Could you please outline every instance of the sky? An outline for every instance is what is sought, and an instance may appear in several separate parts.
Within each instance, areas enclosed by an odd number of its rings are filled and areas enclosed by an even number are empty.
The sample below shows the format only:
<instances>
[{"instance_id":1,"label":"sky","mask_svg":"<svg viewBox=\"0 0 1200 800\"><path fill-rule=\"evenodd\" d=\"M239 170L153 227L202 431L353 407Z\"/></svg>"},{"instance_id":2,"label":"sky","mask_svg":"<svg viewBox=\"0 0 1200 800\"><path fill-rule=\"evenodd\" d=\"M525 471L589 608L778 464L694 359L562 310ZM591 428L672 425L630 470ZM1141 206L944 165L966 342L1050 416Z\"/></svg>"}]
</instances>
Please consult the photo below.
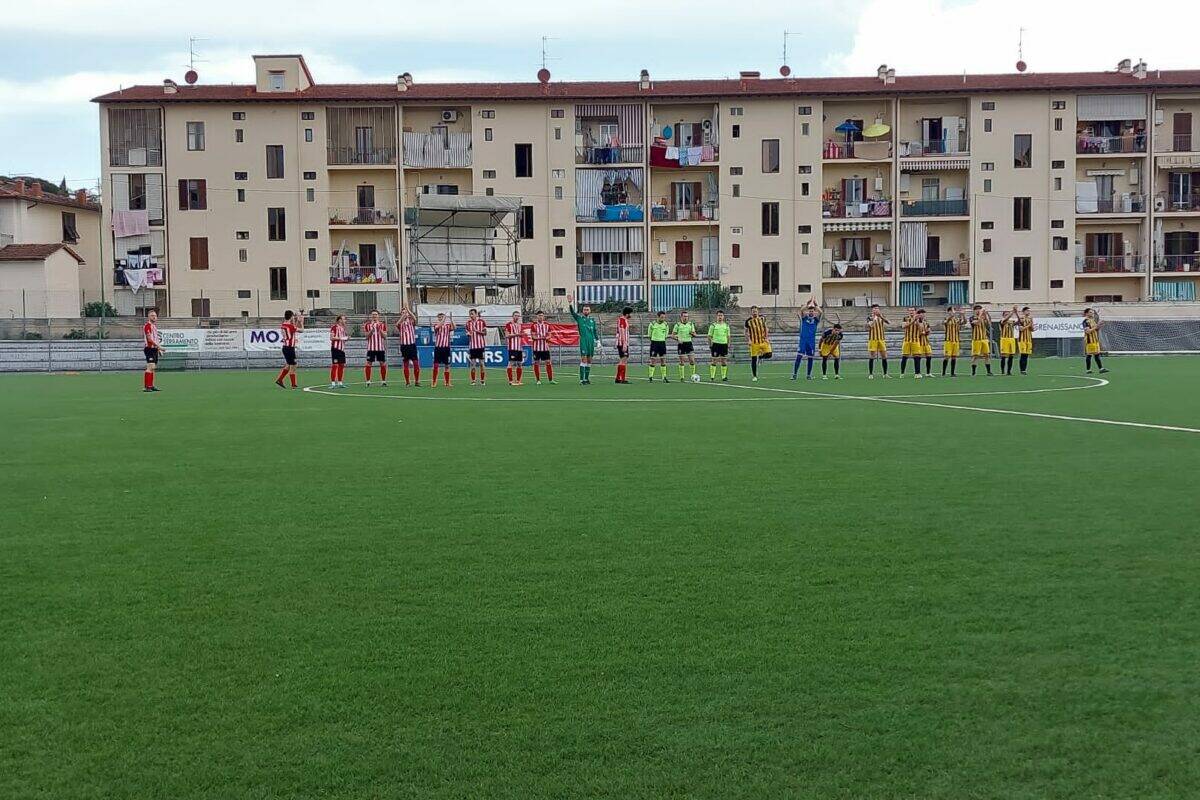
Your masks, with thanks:
<instances>
[{"instance_id":1,"label":"sky","mask_svg":"<svg viewBox=\"0 0 1200 800\"><path fill-rule=\"evenodd\" d=\"M541 64L543 35L553 80L635 79L643 67L656 79L734 76L746 68L777 76L787 30L787 60L795 75L872 75L882 62L904 74L1013 72L1020 41L1030 71L1111 70L1121 58L1146 59L1151 69L1200 68L1192 26L1164 23L1196 19L1193 0L1161 0L1141 5L1123 0L1092 0L1084 6L1057 0L768 0L675 3L613 0L597 5L545 0L456 0L415 3L408 0L359 0L343 4L300 0L283 4L253 0L206 0L202 3L160 0L24 0L5 12L6 46L0 50L0 174L34 174L57 181L65 176L71 188L96 187L99 175L98 111L90 98L118 87L181 79L189 61L189 37L197 37L198 71L204 83L252 83L251 53L303 52L318 83L388 81L408 70L418 82L532 80Z\"/></svg>"}]
</instances>

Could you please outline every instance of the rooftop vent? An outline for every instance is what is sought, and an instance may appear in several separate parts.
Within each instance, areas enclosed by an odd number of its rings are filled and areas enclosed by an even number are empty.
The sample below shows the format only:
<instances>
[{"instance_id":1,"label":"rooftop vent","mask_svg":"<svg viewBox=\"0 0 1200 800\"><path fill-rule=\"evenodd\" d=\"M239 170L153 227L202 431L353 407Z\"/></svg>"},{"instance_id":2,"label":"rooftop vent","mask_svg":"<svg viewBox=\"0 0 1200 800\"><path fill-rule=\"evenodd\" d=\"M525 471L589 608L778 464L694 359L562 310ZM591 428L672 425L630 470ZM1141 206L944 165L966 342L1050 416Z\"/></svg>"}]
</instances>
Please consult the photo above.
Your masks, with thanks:
<instances>
[{"instance_id":1,"label":"rooftop vent","mask_svg":"<svg viewBox=\"0 0 1200 800\"><path fill-rule=\"evenodd\" d=\"M1127 58L1119 61L1116 68L1119 73L1126 74L1130 74L1132 70L1132 60Z\"/></svg>"},{"instance_id":2,"label":"rooftop vent","mask_svg":"<svg viewBox=\"0 0 1200 800\"><path fill-rule=\"evenodd\" d=\"M1147 78L1147 65L1144 60L1140 60L1133 68L1133 77L1140 80Z\"/></svg>"},{"instance_id":3,"label":"rooftop vent","mask_svg":"<svg viewBox=\"0 0 1200 800\"><path fill-rule=\"evenodd\" d=\"M163 80L163 90L165 94L172 94L177 93L178 89L177 83L171 79L168 78Z\"/></svg>"},{"instance_id":4,"label":"rooftop vent","mask_svg":"<svg viewBox=\"0 0 1200 800\"><path fill-rule=\"evenodd\" d=\"M405 72L397 76L397 87L398 91L406 91L413 86L413 79L411 73Z\"/></svg>"},{"instance_id":5,"label":"rooftop vent","mask_svg":"<svg viewBox=\"0 0 1200 800\"><path fill-rule=\"evenodd\" d=\"M885 84L895 84L895 68L889 68L886 64L882 64L877 70L877 78Z\"/></svg>"},{"instance_id":6,"label":"rooftop vent","mask_svg":"<svg viewBox=\"0 0 1200 800\"><path fill-rule=\"evenodd\" d=\"M641 69L639 77L639 89L644 90L648 90L651 86L650 74L647 69Z\"/></svg>"}]
</instances>

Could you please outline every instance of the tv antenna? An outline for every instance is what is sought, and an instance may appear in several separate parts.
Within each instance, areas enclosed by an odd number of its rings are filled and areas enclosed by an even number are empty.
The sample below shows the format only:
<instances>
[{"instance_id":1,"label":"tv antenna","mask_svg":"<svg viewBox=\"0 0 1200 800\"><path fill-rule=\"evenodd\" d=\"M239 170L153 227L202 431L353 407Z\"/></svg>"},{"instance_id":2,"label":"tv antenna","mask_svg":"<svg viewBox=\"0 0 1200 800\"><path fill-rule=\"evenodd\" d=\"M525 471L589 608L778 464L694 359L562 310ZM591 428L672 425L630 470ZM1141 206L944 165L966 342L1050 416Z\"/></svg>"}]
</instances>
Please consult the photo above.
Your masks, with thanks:
<instances>
[{"instance_id":1,"label":"tv antenna","mask_svg":"<svg viewBox=\"0 0 1200 800\"><path fill-rule=\"evenodd\" d=\"M1027 69L1027 65L1023 57L1023 36L1027 28L1021 27L1019 28L1018 49L1018 60L1016 64L1016 68L1018 72L1023 72Z\"/></svg>"},{"instance_id":2,"label":"tv antenna","mask_svg":"<svg viewBox=\"0 0 1200 800\"><path fill-rule=\"evenodd\" d=\"M551 74L548 68L548 62L552 60L558 60L557 57L553 57L548 54L548 42L558 38L544 35L541 38L541 64L537 74L539 81L544 84L549 82Z\"/></svg>"},{"instance_id":3,"label":"tv antenna","mask_svg":"<svg viewBox=\"0 0 1200 800\"><path fill-rule=\"evenodd\" d=\"M788 77L791 73L791 69L788 63L787 51L788 47L788 36L801 35L797 32L793 32L785 30L783 34L782 63L779 71L781 76Z\"/></svg>"},{"instance_id":4,"label":"tv antenna","mask_svg":"<svg viewBox=\"0 0 1200 800\"><path fill-rule=\"evenodd\" d=\"M187 65L187 71L185 75L185 81L190 85L195 83L198 79L198 74L195 67L197 63L205 63L207 60L199 58L199 55L196 49L196 42L207 41L207 38L195 37L189 37L189 61Z\"/></svg>"}]
</instances>

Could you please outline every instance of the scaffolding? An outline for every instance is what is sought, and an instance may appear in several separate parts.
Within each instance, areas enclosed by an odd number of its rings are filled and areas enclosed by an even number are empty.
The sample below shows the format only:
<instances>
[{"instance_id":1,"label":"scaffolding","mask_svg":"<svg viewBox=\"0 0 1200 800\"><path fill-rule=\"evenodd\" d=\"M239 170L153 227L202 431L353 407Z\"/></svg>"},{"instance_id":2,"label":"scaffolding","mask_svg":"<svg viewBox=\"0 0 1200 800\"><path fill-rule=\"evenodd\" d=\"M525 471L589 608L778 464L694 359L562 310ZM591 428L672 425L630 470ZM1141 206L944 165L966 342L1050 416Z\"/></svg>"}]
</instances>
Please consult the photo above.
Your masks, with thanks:
<instances>
[{"instance_id":1,"label":"scaffolding","mask_svg":"<svg viewBox=\"0 0 1200 800\"><path fill-rule=\"evenodd\" d=\"M407 279L410 287L416 291L432 287L448 290L456 297L480 288L492 290L493 295L519 285L521 272L518 253L521 198L482 196L432 195L421 194L408 227L409 257Z\"/></svg>"}]
</instances>

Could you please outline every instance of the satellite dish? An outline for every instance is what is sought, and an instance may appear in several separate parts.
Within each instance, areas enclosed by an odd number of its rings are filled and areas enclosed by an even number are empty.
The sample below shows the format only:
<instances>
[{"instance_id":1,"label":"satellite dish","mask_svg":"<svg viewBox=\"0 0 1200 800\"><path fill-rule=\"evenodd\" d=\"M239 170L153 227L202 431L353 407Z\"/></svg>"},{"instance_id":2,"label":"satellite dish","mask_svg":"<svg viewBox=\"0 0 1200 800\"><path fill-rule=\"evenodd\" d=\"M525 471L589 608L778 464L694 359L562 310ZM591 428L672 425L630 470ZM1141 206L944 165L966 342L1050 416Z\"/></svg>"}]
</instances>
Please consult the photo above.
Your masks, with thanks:
<instances>
[{"instance_id":1,"label":"satellite dish","mask_svg":"<svg viewBox=\"0 0 1200 800\"><path fill-rule=\"evenodd\" d=\"M664 138L671 138L673 135L673 128L669 125L664 125L662 132Z\"/></svg>"},{"instance_id":2,"label":"satellite dish","mask_svg":"<svg viewBox=\"0 0 1200 800\"><path fill-rule=\"evenodd\" d=\"M1016 64L1016 68L1018 72L1023 72L1027 70L1027 66L1026 61L1020 60Z\"/></svg>"},{"instance_id":3,"label":"satellite dish","mask_svg":"<svg viewBox=\"0 0 1200 800\"><path fill-rule=\"evenodd\" d=\"M189 69L185 74L185 82L190 85L195 84L198 80L198 73L193 69Z\"/></svg>"},{"instance_id":4,"label":"satellite dish","mask_svg":"<svg viewBox=\"0 0 1200 800\"><path fill-rule=\"evenodd\" d=\"M546 83L550 80L551 74L549 70L544 67L538 70L537 77L540 83Z\"/></svg>"},{"instance_id":5,"label":"satellite dish","mask_svg":"<svg viewBox=\"0 0 1200 800\"><path fill-rule=\"evenodd\" d=\"M785 65L781 66L779 70L780 75L786 78L791 75L791 70L789 66L785 64Z\"/></svg>"}]
</instances>

